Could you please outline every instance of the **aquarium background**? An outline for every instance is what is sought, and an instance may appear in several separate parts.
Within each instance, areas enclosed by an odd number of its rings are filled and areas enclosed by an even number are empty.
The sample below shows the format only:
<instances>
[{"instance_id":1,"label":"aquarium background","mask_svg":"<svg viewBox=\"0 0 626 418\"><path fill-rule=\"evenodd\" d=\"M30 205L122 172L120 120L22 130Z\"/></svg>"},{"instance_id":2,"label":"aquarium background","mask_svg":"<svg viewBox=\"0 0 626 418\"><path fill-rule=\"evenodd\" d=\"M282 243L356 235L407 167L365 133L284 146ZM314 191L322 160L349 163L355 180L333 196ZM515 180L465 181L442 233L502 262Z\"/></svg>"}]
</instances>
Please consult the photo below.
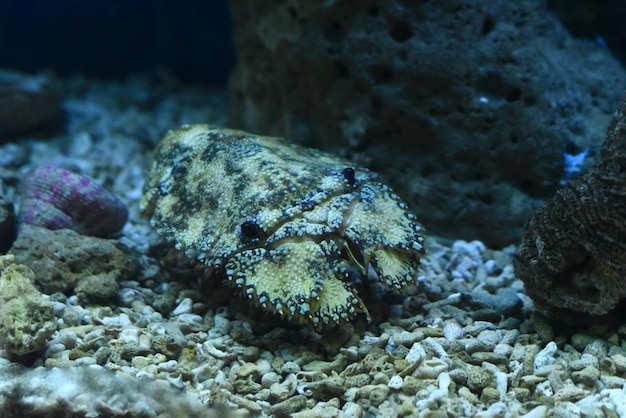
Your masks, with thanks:
<instances>
[{"instance_id":1,"label":"aquarium background","mask_svg":"<svg viewBox=\"0 0 626 418\"><path fill-rule=\"evenodd\" d=\"M199 417L260 416L410 417L415 416L626 416L626 267L621 243L626 241L625 193L615 193L626 181L626 157L626 36L626 1L558 0L188 0L0 0L0 418L20 416ZM326 202L308 198L305 187L274 183L283 173L248 167L275 158L275 152L244 145L265 134L332 154L341 167L331 174L361 195L345 213L338 195L317 190L315 196L331 196L358 238L333 253L316 225L302 229L298 212L294 219L302 238L292 240L291 274L278 263L265 263L263 282L254 277L265 230L249 216L248 206L279 214L281 197L319 213ZM372 236L370 219L382 231L410 223L426 249L417 274L409 273L392 293L374 266L330 271L343 260L364 261L358 254ZM244 242L246 255L203 254L222 261L223 271L198 262L193 244L216 240L226 213L242 217L226 227ZM317 327L296 322L266 290L287 295L302 321L312 306L332 308L341 326ZM165 139L209 131L202 158L189 158L190 146L167 147ZM407 250L424 248L415 234L396 240L374 236L402 260ZM149 203L157 194L167 199L180 189L185 203L164 204L156 216ZM329 159L314 150L300 163L313 174ZM321 272L313 290L300 292L302 281L303 270ZM217 139L246 152L211 154ZM379 174L374 187L366 188L362 167ZM267 200L254 185L279 184ZM180 238L191 237L191 251L175 253ZM228 198L228 190L249 191L250 200ZM318 174L300 184L326 184ZM346 298L343 289L355 289L360 299ZM290 159L284 171L298 172ZM385 209L370 218L370 207Z\"/></svg>"},{"instance_id":2,"label":"aquarium background","mask_svg":"<svg viewBox=\"0 0 626 418\"><path fill-rule=\"evenodd\" d=\"M234 64L234 54L231 38L232 27L226 0L208 1L194 0L182 2L170 1L60 1L30 0L20 1L2 0L0 4L0 66L31 72L49 69L62 76L79 74L107 79L119 79L131 74L165 69L183 81L200 81L211 84L223 85Z\"/></svg>"}]
</instances>

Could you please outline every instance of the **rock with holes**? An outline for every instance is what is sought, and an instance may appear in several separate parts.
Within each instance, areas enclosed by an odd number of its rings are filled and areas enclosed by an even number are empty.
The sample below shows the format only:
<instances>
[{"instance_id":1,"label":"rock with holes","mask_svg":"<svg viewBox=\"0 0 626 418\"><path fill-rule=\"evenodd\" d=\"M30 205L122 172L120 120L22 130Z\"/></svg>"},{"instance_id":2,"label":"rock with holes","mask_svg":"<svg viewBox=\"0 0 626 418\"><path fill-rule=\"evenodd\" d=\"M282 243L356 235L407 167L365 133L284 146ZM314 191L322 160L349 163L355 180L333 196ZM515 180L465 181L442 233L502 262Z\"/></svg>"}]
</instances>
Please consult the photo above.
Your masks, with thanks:
<instances>
[{"instance_id":1,"label":"rock with holes","mask_svg":"<svg viewBox=\"0 0 626 418\"><path fill-rule=\"evenodd\" d=\"M76 294L81 298L91 301L106 301L118 296L118 282L133 278L138 268L137 257L112 240L80 235L75 231L67 229L52 230L34 225L23 225L17 239L13 244L9 252L15 256L16 262L26 265L36 273L36 284L46 293L63 292Z\"/></svg>"},{"instance_id":2,"label":"rock with holes","mask_svg":"<svg viewBox=\"0 0 626 418\"><path fill-rule=\"evenodd\" d=\"M351 160L377 170L408 202L431 233L457 239L479 239L489 246L501 247L518 241L525 219L554 193L573 168L564 157L589 152L583 167L589 167L602 142L602 133L626 83L626 74L609 52L593 43L574 39L547 10L545 2L533 0L372 1L229 0L233 16L237 63L231 79L231 123L234 127L276 135L332 152L351 152Z\"/></svg>"},{"instance_id":3,"label":"rock with holes","mask_svg":"<svg viewBox=\"0 0 626 418\"><path fill-rule=\"evenodd\" d=\"M57 329L56 319L54 315L52 302L44 298L34 285L35 273L25 265L18 263L13 255L2 255L0 259L0 347L9 355L18 357L44 350L46 346L46 341Z\"/></svg>"},{"instance_id":4,"label":"rock with holes","mask_svg":"<svg viewBox=\"0 0 626 418\"><path fill-rule=\"evenodd\" d=\"M612 311L620 301L626 298L626 97L624 97L608 130L607 138L601 149L595 164L585 174L558 191L553 199L543 208L534 213L527 223L524 237L514 257L515 274L524 281L526 291L538 306L558 315L579 319L595 319L586 316L604 315Z\"/></svg>"},{"instance_id":5,"label":"rock with holes","mask_svg":"<svg viewBox=\"0 0 626 418\"><path fill-rule=\"evenodd\" d=\"M424 251L422 228L405 204L374 173L322 152L293 145L280 138L256 136L247 132L217 128L206 125L194 125L170 132L157 148L154 162L145 187L142 209L161 236L187 257L203 263L208 274L222 276L265 310L274 312L291 321L308 323L317 328L342 323L367 310L352 284L354 278L365 279L371 269L390 290L401 292L416 282L417 270Z\"/></svg>"}]
</instances>

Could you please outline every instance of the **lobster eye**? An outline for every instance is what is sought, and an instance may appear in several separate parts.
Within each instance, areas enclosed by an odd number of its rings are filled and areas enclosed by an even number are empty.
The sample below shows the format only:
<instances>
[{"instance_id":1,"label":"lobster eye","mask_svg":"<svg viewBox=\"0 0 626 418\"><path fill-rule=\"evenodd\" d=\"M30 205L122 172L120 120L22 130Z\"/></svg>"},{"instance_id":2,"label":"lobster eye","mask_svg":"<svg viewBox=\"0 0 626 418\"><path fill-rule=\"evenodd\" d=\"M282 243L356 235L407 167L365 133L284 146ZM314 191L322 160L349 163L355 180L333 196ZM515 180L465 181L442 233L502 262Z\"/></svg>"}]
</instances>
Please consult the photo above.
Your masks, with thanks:
<instances>
[{"instance_id":1,"label":"lobster eye","mask_svg":"<svg viewBox=\"0 0 626 418\"><path fill-rule=\"evenodd\" d=\"M351 186L354 186L355 180L355 170L351 167L347 167L342 171L342 175Z\"/></svg>"},{"instance_id":2,"label":"lobster eye","mask_svg":"<svg viewBox=\"0 0 626 418\"><path fill-rule=\"evenodd\" d=\"M241 235L242 240L250 240L260 238L265 234L263 230L255 221L251 220L247 220L242 223L240 227Z\"/></svg>"}]
</instances>

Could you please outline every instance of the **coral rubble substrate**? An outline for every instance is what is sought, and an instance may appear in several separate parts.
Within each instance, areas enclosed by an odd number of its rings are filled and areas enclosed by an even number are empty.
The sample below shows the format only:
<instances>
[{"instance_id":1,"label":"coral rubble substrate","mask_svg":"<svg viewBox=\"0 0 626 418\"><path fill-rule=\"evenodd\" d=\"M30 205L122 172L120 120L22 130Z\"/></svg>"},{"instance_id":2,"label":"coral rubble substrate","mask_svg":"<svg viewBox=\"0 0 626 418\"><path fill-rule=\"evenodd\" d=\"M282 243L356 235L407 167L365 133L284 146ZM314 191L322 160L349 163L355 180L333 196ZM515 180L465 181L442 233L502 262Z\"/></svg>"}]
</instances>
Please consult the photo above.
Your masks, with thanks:
<instances>
[{"instance_id":1,"label":"coral rubble substrate","mask_svg":"<svg viewBox=\"0 0 626 418\"><path fill-rule=\"evenodd\" d=\"M573 332L558 327L536 311L510 266L514 248L488 249L479 241L428 240L428 253L416 286L405 299L382 294L377 283L368 283L372 322L359 318L350 325L323 333L261 315L229 288L213 280L203 280L197 270L174 264L137 209L145 174L154 146L167 130L188 123L206 122L227 126L227 93L183 86L165 77L131 79L123 83L105 83L77 78L49 81L62 93L67 129L45 138L27 137L0 145L0 177L4 198L19 204L19 180L33 167L52 164L92 177L123 200L129 208L129 222L113 241L34 227L24 228L10 255L0 257L0 287L3 291L0 363L0 416L14 416L17 410L28 416L219 416L226 409L236 416L353 417L437 416L526 417L559 416L626 417L626 327L582 328ZM53 314L52 319L36 313L48 308ZM25 313L22 305L39 308ZM90 249L82 258L80 248ZM12 317L13 328L5 324Z\"/></svg>"}]
</instances>

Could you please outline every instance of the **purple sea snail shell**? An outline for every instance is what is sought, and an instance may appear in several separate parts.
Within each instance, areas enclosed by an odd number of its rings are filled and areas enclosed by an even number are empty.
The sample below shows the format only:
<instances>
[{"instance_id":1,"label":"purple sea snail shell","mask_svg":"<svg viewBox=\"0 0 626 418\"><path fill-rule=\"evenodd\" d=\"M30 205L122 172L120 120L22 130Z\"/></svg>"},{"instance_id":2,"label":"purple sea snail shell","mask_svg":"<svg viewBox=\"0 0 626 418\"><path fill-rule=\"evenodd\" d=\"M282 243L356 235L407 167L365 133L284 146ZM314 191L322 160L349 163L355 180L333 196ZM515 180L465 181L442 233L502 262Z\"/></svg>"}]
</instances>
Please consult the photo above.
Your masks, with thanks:
<instances>
[{"instance_id":1,"label":"purple sea snail shell","mask_svg":"<svg viewBox=\"0 0 626 418\"><path fill-rule=\"evenodd\" d=\"M22 202L19 214L19 223L41 226L52 230L65 228L74 230L81 234L102 237L118 232L124 225L128 216L128 211L123 202L92 179L55 166L43 166L30 171L24 179L22 187Z\"/></svg>"}]
</instances>

